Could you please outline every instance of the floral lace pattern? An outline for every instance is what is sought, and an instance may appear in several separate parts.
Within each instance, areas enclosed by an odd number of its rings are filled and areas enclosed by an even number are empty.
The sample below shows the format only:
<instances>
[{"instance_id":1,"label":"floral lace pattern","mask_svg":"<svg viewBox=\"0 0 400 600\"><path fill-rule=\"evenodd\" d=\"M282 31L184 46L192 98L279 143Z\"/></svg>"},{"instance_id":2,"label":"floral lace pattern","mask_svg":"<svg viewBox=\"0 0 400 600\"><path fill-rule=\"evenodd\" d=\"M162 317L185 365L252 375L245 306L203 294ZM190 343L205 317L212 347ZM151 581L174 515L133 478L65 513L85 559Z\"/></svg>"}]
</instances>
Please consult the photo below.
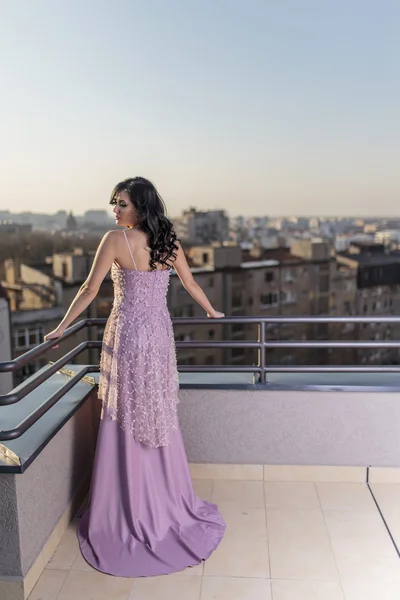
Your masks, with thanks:
<instances>
[{"instance_id":1,"label":"floral lace pattern","mask_svg":"<svg viewBox=\"0 0 400 600\"><path fill-rule=\"evenodd\" d=\"M104 331L100 363L99 391L98 395L102 402L101 418L109 417L119 422L122 428L128 430L136 440L152 447L156 447L169 445L169 431L177 426L177 410L179 383L175 343L172 323L166 300L170 274L170 270L156 271L143 271L123 269L114 263L110 272L114 286L114 303Z\"/></svg>"}]
</instances>

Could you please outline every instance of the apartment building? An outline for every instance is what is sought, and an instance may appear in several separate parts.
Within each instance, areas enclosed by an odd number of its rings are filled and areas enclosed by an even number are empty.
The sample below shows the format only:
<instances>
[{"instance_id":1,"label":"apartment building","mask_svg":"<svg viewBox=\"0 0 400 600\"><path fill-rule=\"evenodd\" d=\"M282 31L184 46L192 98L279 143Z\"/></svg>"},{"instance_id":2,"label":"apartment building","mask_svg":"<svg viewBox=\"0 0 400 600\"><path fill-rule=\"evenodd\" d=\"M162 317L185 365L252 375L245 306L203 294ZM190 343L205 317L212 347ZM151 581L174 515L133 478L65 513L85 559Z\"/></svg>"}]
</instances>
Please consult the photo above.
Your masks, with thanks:
<instances>
[{"instance_id":1,"label":"apartment building","mask_svg":"<svg viewBox=\"0 0 400 600\"><path fill-rule=\"evenodd\" d=\"M11 258L3 262L2 270L4 279L1 283L10 305L12 332L12 357L16 358L43 341L44 335L58 325L83 282L86 278L93 260L93 256L84 255L81 249L77 249L73 252L56 254L44 264L27 265ZM14 383L16 385L45 365L50 361L55 361L78 344L88 339L101 339L103 327L97 331L95 327L82 330L62 343L58 349L51 350L29 365L16 372ZM111 309L113 292L111 280L107 277L103 283L97 297L80 317L107 317ZM98 349L87 349L76 358L75 362L90 364L98 362L100 354Z\"/></svg>"},{"instance_id":2,"label":"apartment building","mask_svg":"<svg viewBox=\"0 0 400 600\"><path fill-rule=\"evenodd\" d=\"M353 271L355 281L354 314L360 315L383 316L398 315L400 307L400 254L396 252L390 252L386 250L384 244L358 241L351 244L347 252L337 253L336 260L343 270L349 274ZM356 326L355 338L361 340L384 340L399 339L400 329L399 325L389 326L387 324L371 323ZM400 358L398 349L372 349L359 352L360 361L364 363L380 363L385 362L398 364Z\"/></svg>"},{"instance_id":3,"label":"apartment building","mask_svg":"<svg viewBox=\"0 0 400 600\"><path fill-rule=\"evenodd\" d=\"M185 289L175 271L171 275L167 300L169 309L172 317L206 317L206 313ZM223 270L216 271L208 268L192 267L193 276L205 292L211 303L216 309L223 310ZM174 325L175 341L192 341L196 340L205 342L224 339L224 327L210 318L209 325ZM186 365L202 364L208 365L224 364L223 349L215 348L205 348L201 349L193 348L177 348L177 355L179 364Z\"/></svg>"},{"instance_id":4,"label":"apartment building","mask_svg":"<svg viewBox=\"0 0 400 600\"><path fill-rule=\"evenodd\" d=\"M345 265L335 259L330 263L330 297L329 312L331 316L341 317L357 315L357 270L356 266ZM329 339L335 340L352 341L358 339L358 334L359 326L351 323L329 324ZM357 364L357 351L353 349L336 348L329 350L329 364Z\"/></svg>"},{"instance_id":5,"label":"apartment building","mask_svg":"<svg viewBox=\"0 0 400 600\"><path fill-rule=\"evenodd\" d=\"M221 210L198 211L194 208L190 208L189 210L183 211L182 215L174 220L174 227L178 237L192 244L209 244L215 241L222 242L229 239L229 219L225 212Z\"/></svg>"},{"instance_id":6,"label":"apartment building","mask_svg":"<svg viewBox=\"0 0 400 600\"><path fill-rule=\"evenodd\" d=\"M202 263L208 274L214 269L214 297L222 299L217 305L228 316L271 316L329 314L329 266L331 261L330 246L317 240L308 242L292 249L264 250L264 254L273 257L256 259L246 252L247 260L243 260L243 253L239 247L229 243L218 245L192 247L188 254L198 266ZM304 340L316 335L321 338L327 334L327 326L313 326L295 323L284 325L272 323L266 325L266 340ZM309 362L315 353L315 360L322 360L321 354L309 349L294 350L284 349L267 350L267 362L278 364L289 364L293 362ZM256 324L237 324L223 326L224 338L239 341L255 341L258 337L259 332ZM235 348L226 350L222 354L224 364L255 364L258 359L256 349ZM191 332L196 335L202 335L200 325Z\"/></svg>"}]
</instances>

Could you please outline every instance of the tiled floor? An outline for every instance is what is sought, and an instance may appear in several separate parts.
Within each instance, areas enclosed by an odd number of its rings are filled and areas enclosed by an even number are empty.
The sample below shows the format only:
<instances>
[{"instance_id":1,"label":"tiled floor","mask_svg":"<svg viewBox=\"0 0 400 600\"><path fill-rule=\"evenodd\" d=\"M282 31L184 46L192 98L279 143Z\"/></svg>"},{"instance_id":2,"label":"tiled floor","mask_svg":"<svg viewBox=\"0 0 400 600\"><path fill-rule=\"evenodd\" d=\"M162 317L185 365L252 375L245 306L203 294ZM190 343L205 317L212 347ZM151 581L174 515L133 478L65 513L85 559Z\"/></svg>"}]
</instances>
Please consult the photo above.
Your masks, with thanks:
<instances>
[{"instance_id":1,"label":"tiled floor","mask_svg":"<svg viewBox=\"0 0 400 600\"><path fill-rule=\"evenodd\" d=\"M367 485L362 483L329 483L222 480L193 480L198 495L217 503L227 523L227 532L219 547L205 563L181 573L160 577L131 579L108 576L94 570L81 558L75 532L76 520L71 524L32 592L28 600L341 600L400 600L400 559ZM400 484L373 483L371 487L396 543L400 548Z\"/></svg>"}]
</instances>

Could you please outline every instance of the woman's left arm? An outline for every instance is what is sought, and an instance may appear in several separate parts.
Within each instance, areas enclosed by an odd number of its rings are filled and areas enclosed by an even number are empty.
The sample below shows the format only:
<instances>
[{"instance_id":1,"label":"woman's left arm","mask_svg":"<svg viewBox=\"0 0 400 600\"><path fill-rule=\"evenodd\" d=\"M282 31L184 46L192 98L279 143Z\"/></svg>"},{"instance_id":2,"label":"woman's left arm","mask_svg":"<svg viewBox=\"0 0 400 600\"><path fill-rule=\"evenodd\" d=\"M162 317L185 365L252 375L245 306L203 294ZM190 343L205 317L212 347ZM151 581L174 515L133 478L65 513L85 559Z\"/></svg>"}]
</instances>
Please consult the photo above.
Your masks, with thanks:
<instances>
[{"instance_id":1,"label":"woman's left arm","mask_svg":"<svg viewBox=\"0 0 400 600\"><path fill-rule=\"evenodd\" d=\"M64 317L56 329L50 332L44 336L44 340L54 339L60 337L71 323L83 312L96 296L103 280L110 269L115 258L115 237L116 231L110 231L105 234L101 241L96 253L92 267L88 276L77 293Z\"/></svg>"}]
</instances>

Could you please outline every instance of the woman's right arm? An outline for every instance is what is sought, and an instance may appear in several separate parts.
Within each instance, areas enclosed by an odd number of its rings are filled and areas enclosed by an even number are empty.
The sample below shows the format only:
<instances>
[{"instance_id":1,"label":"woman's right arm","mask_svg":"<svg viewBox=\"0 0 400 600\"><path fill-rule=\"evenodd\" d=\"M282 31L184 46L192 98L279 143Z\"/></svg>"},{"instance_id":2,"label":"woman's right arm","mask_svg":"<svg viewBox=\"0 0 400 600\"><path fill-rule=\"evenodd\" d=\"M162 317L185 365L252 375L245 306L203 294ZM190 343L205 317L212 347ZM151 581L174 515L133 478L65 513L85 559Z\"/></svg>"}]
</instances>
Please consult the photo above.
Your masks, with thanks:
<instances>
[{"instance_id":1,"label":"woman's right arm","mask_svg":"<svg viewBox=\"0 0 400 600\"><path fill-rule=\"evenodd\" d=\"M208 317L213 318L220 318L225 316L224 313L215 310L209 301L205 293L195 280L188 264L183 250L178 240L176 243L178 247L176 259L172 264L176 271L183 286L194 299L206 312Z\"/></svg>"},{"instance_id":2,"label":"woman's right arm","mask_svg":"<svg viewBox=\"0 0 400 600\"><path fill-rule=\"evenodd\" d=\"M56 339L62 335L69 326L87 307L95 298L102 282L111 267L115 257L115 235L119 232L111 231L104 235L98 248L89 275L77 293L60 324L55 329L44 336L44 341L51 339Z\"/></svg>"}]
</instances>

